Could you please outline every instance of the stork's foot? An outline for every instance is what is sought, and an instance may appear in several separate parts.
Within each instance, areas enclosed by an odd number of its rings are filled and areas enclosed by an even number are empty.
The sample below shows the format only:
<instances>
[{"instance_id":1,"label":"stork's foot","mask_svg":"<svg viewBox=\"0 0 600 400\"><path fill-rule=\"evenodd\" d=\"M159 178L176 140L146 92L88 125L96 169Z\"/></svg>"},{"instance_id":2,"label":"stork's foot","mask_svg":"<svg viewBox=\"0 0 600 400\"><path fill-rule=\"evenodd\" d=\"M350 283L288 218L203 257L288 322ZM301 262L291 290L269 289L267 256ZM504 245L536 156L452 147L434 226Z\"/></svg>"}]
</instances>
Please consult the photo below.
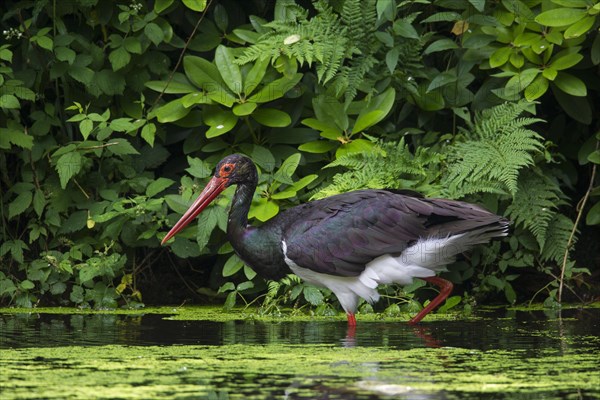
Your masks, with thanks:
<instances>
[{"instance_id":1,"label":"stork's foot","mask_svg":"<svg viewBox=\"0 0 600 400\"><path fill-rule=\"evenodd\" d=\"M449 296L453 289L453 285L452 282L436 276L432 277L420 278L426 281L439 287L440 288L440 292L428 305L409 321L409 324L413 325L419 322L431 311L443 302Z\"/></svg>"},{"instance_id":2,"label":"stork's foot","mask_svg":"<svg viewBox=\"0 0 600 400\"><path fill-rule=\"evenodd\" d=\"M347 319L349 328L350 327L355 327L356 325L356 319L354 314L352 313L347 313Z\"/></svg>"}]
</instances>

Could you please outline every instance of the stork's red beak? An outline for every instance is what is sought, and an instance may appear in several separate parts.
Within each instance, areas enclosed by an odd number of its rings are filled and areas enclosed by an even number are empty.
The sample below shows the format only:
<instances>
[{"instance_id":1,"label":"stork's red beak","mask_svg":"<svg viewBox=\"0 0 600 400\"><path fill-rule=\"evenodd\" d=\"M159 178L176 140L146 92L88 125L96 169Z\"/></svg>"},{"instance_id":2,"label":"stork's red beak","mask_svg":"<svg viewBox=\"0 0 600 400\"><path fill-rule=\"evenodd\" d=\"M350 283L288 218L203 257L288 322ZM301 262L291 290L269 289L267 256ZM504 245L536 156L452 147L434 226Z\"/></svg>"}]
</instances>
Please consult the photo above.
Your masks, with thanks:
<instances>
[{"instance_id":1,"label":"stork's red beak","mask_svg":"<svg viewBox=\"0 0 600 400\"><path fill-rule=\"evenodd\" d=\"M167 241L178 233L186 226L210 204L227 186L228 179L214 176L210 181L194 202L177 223L173 227L161 241L161 245L164 245Z\"/></svg>"}]
</instances>

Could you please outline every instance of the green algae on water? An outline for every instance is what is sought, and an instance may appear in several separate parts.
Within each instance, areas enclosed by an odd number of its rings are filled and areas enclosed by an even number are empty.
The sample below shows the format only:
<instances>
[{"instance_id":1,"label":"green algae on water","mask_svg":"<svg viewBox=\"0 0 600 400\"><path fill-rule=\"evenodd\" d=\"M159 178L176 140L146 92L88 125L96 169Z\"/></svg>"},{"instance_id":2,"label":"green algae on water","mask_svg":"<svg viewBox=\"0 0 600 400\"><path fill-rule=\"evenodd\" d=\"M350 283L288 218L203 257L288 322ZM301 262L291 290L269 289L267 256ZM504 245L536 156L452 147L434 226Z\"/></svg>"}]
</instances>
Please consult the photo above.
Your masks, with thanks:
<instances>
[{"instance_id":1,"label":"green algae on water","mask_svg":"<svg viewBox=\"0 0 600 400\"><path fill-rule=\"evenodd\" d=\"M521 351L494 350L484 351L448 347L401 350L367 347L345 348L328 345L234 345L220 346L103 346L91 347L69 346L49 348L26 348L2 350L0 354L0 386L4 399L63 398L87 399L92 398L157 398L206 396L225 390L230 398L265 398L265 390L281 395L286 388L300 386L309 393L313 384L327 385L334 389L360 393L384 390L392 390L419 393L434 393L442 389L451 393L517 393L532 396L542 393L579 391L600 396L598 354L588 353L565 354L555 350L546 350L533 357ZM271 388L263 387L268 381Z\"/></svg>"}]
</instances>

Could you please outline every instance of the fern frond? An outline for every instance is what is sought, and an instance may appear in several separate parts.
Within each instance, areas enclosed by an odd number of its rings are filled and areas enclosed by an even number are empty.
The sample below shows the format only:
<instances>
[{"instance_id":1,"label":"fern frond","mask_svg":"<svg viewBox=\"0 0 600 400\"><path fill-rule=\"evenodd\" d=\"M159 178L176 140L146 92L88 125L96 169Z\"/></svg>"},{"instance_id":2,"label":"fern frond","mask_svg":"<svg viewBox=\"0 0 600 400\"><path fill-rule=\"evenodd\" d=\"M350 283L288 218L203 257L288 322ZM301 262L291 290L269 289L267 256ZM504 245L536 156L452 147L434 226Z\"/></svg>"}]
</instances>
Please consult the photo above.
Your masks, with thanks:
<instances>
[{"instance_id":1,"label":"fern frond","mask_svg":"<svg viewBox=\"0 0 600 400\"><path fill-rule=\"evenodd\" d=\"M508 217L517 225L519 225L528 230L532 233L538 243L542 253L547 246L546 244L549 224L556 217L558 208L561 204L565 204L565 197L558 183L550 178L536 173L532 170L527 170L519 179L518 188L512 202L508 207L506 211Z\"/></svg>"},{"instance_id":2,"label":"fern frond","mask_svg":"<svg viewBox=\"0 0 600 400\"><path fill-rule=\"evenodd\" d=\"M439 161L439 154L422 149L413 154L403 140L399 142L378 142L369 152L351 153L340 157L328 165L327 168L342 167L348 170L339 173L334 176L331 184L325 187L312 196L313 199L322 198L337 194L360 189L402 188L417 190L430 194L437 191L437 187L430 184L434 180L429 176L428 165Z\"/></svg>"},{"instance_id":3,"label":"fern frond","mask_svg":"<svg viewBox=\"0 0 600 400\"><path fill-rule=\"evenodd\" d=\"M568 241L572 231L574 223L571 219L564 215L559 213L556 213L553 218L548 222L545 244L541 252L541 259L544 261L554 261L557 263L562 263ZM576 235L573 239L572 244L576 244Z\"/></svg>"},{"instance_id":4,"label":"fern frond","mask_svg":"<svg viewBox=\"0 0 600 400\"><path fill-rule=\"evenodd\" d=\"M502 185L505 191L515 196L517 189L517 184L519 173L524 167L534 165L533 155L541 151L543 147L543 138L527 126L543 120L532 118L518 117L526 110L526 102L506 103L486 110L476 116L470 132L464 132L468 140L456 144L451 147L449 153L449 170L447 178L449 186L455 188L454 196L459 197L467 192L462 187L472 189L480 182L496 182ZM486 186L482 186L481 191L485 191Z\"/></svg>"}]
</instances>

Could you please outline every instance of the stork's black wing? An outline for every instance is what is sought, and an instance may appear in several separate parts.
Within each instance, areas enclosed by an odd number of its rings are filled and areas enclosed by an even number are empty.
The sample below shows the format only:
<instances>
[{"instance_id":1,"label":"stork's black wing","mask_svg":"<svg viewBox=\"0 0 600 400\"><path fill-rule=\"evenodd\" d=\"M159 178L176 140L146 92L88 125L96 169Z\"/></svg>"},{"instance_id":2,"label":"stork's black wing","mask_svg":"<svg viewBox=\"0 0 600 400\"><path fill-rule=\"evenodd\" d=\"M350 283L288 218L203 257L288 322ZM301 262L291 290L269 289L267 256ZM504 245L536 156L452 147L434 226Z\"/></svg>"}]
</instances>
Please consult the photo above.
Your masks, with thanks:
<instances>
[{"instance_id":1,"label":"stork's black wing","mask_svg":"<svg viewBox=\"0 0 600 400\"><path fill-rule=\"evenodd\" d=\"M342 276L357 276L364 270L365 265L377 257L386 254L399 254L418 239L432 236L441 237L459 233L487 225L498 223L502 218L488 211L468 203L449 200L430 199L383 190L361 190L347 193L308 203L291 209L279 215L283 239L286 243L286 256L301 267L328 274Z\"/></svg>"}]
</instances>

